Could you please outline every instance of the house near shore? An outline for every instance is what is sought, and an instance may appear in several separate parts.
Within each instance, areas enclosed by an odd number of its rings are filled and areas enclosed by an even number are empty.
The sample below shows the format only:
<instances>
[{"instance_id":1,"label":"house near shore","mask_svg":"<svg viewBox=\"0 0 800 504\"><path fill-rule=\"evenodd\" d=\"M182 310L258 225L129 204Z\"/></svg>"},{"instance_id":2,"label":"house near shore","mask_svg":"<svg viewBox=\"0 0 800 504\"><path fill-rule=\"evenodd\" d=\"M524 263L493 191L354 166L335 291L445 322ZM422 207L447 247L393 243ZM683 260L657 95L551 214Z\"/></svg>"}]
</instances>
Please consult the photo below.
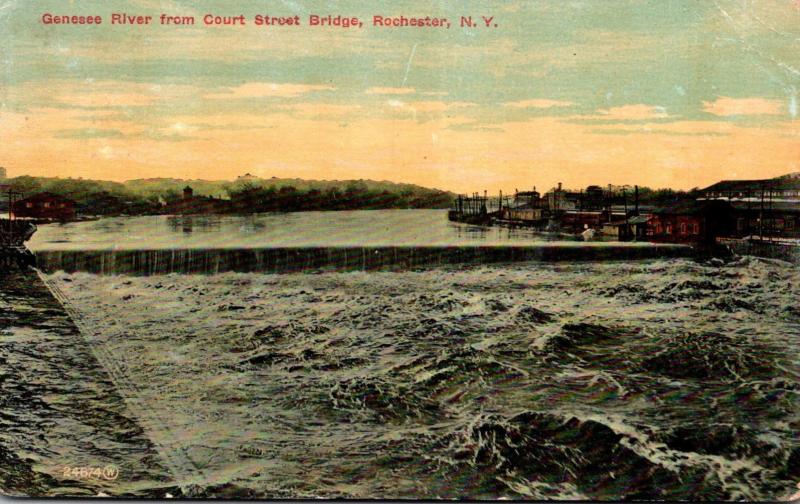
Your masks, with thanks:
<instances>
[{"instance_id":1,"label":"house near shore","mask_svg":"<svg viewBox=\"0 0 800 504\"><path fill-rule=\"evenodd\" d=\"M733 227L733 219L732 208L729 202L715 200L705 201L693 201L689 200L654 209L651 213L647 223L647 239L654 242L673 243L712 243L720 236L729 236Z\"/></svg>"},{"instance_id":2,"label":"house near shore","mask_svg":"<svg viewBox=\"0 0 800 504\"><path fill-rule=\"evenodd\" d=\"M552 212L556 212L579 209L581 206L581 200L582 194L578 191L574 191L563 189L562 183L558 183L558 186L545 193L543 199L546 203L547 209Z\"/></svg>"},{"instance_id":3,"label":"house near shore","mask_svg":"<svg viewBox=\"0 0 800 504\"><path fill-rule=\"evenodd\" d=\"M800 239L800 204L786 201L766 201L763 206L759 202L745 201L731 201L735 222L735 227L732 237L761 236Z\"/></svg>"},{"instance_id":4,"label":"house near shore","mask_svg":"<svg viewBox=\"0 0 800 504\"><path fill-rule=\"evenodd\" d=\"M576 232L581 232L586 229L599 229L604 223L609 221L608 212L604 210L567 210L562 213L560 221L563 228L568 230L572 230Z\"/></svg>"},{"instance_id":5,"label":"house near shore","mask_svg":"<svg viewBox=\"0 0 800 504\"><path fill-rule=\"evenodd\" d=\"M536 223L541 221L546 218L547 214L546 210L539 206L529 203L524 203L514 206L505 207L499 211L499 218L503 220L519 222L524 224L529 223Z\"/></svg>"},{"instance_id":6,"label":"house near shore","mask_svg":"<svg viewBox=\"0 0 800 504\"><path fill-rule=\"evenodd\" d=\"M74 220L76 216L76 202L72 200L56 194L48 192L43 192L15 201L12 206L12 212L15 218L22 218L36 220L59 221L67 221Z\"/></svg>"},{"instance_id":7,"label":"house near shore","mask_svg":"<svg viewBox=\"0 0 800 504\"><path fill-rule=\"evenodd\" d=\"M523 224L531 225L540 222L548 217L549 213L539 192L535 188L531 191L517 191L513 197L513 201L504 203L501 198L501 207L498 218L502 220L517 222Z\"/></svg>"},{"instance_id":8,"label":"house near shore","mask_svg":"<svg viewBox=\"0 0 800 504\"><path fill-rule=\"evenodd\" d=\"M729 235L733 237L762 236L789 238L800 238L800 172L797 172L770 179L752 180L731 180L718 182L702 190L698 201L725 201L730 203L732 216L736 224Z\"/></svg>"}]
</instances>

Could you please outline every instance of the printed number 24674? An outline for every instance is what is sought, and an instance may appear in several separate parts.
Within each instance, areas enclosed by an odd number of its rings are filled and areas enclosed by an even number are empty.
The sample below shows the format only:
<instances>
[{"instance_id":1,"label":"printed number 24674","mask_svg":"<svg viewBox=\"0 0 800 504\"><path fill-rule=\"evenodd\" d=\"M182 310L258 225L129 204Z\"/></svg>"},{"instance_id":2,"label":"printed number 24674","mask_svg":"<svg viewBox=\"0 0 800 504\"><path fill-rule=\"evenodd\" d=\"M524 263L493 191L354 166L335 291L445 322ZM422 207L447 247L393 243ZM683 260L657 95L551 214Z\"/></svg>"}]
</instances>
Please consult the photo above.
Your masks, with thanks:
<instances>
[{"instance_id":1,"label":"printed number 24674","mask_svg":"<svg viewBox=\"0 0 800 504\"><path fill-rule=\"evenodd\" d=\"M62 470L62 475L64 478L77 479L94 479L115 480L119 475L118 467L111 465L103 467L79 466L64 466Z\"/></svg>"}]
</instances>

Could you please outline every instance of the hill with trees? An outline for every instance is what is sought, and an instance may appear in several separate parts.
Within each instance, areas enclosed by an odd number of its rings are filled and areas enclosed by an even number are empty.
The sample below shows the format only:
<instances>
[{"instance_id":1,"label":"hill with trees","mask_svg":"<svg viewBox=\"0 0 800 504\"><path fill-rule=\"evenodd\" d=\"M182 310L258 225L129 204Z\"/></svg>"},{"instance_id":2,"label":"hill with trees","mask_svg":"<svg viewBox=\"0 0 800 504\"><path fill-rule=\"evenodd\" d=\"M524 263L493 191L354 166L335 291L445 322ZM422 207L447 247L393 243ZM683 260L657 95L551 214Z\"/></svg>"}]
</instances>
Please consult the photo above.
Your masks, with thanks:
<instances>
[{"instance_id":1,"label":"hill with trees","mask_svg":"<svg viewBox=\"0 0 800 504\"><path fill-rule=\"evenodd\" d=\"M120 182L67 178L53 178L22 176L5 180L4 184L26 196L42 192L50 192L76 201L78 212L84 215L140 215L165 213L183 198L183 189L188 186L192 188L194 196L198 201L214 199L216 204L204 208L214 208L214 212L233 213L246 213L280 211L382 209L429 208L447 208L455 195L449 192L408 184L401 184L385 181L359 180L318 180L263 178L247 175L232 181L193 180L166 178L140 179Z\"/></svg>"}]
</instances>

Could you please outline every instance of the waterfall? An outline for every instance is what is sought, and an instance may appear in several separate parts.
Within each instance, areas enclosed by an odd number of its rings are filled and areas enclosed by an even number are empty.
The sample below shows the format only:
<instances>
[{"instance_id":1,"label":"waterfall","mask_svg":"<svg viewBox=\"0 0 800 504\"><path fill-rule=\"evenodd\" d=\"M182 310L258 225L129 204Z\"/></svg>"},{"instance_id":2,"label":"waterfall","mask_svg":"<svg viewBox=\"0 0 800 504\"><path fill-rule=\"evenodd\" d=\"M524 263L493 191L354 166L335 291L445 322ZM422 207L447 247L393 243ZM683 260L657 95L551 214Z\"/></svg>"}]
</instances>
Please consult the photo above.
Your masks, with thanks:
<instances>
[{"instance_id":1,"label":"waterfall","mask_svg":"<svg viewBox=\"0 0 800 504\"><path fill-rule=\"evenodd\" d=\"M568 245L539 244L528 246L454 246L408 247L324 247L314 248L298 247L272 248L115 250L45 250L36 252L37 266L44 271L86 272L100 274L156 275L173 273L186 274L211 274L227 272L289 273L315 271L364 271L385 270L394 271L442 266L449 264L482 264L527 261L586 261L631 260L670 257L685 257L693 254L689 246L665 244L589 244L576 242Z\"/></svg>"}]
</instances>

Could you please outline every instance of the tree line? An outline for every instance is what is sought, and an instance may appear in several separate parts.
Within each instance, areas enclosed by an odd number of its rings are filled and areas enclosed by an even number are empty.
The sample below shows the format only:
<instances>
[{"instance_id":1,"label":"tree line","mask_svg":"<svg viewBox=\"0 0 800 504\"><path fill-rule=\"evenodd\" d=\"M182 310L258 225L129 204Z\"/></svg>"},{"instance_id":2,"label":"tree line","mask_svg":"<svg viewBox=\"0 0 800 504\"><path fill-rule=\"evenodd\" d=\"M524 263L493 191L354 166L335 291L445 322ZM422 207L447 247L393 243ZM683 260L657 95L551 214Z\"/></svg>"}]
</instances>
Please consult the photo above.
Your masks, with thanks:
<instances>
[{"instance_id":1,"label":"tree line","mask_svg":"<svg viewBox=\"0 0 800 504\"><path fill-rule=\"evenodd\" d=\"M178 208L188 212L240 213L309 211L314 210L354 210L447 208L454 197L452 193L408 184L368 181L307 181L296 179L261 179L238 181L217 181L166 179L149 179L130 181L124 183L82 179L21 176L5 180L4 184L24 197L43 192L49 192L75 201L78 213L84 215L153 215L168 213ZM194 194L191 203L185 205L183 191L186 186L192 187ZM7 203L6 198L0 198L4 209Z\"/></svg>"}]
</instances>

